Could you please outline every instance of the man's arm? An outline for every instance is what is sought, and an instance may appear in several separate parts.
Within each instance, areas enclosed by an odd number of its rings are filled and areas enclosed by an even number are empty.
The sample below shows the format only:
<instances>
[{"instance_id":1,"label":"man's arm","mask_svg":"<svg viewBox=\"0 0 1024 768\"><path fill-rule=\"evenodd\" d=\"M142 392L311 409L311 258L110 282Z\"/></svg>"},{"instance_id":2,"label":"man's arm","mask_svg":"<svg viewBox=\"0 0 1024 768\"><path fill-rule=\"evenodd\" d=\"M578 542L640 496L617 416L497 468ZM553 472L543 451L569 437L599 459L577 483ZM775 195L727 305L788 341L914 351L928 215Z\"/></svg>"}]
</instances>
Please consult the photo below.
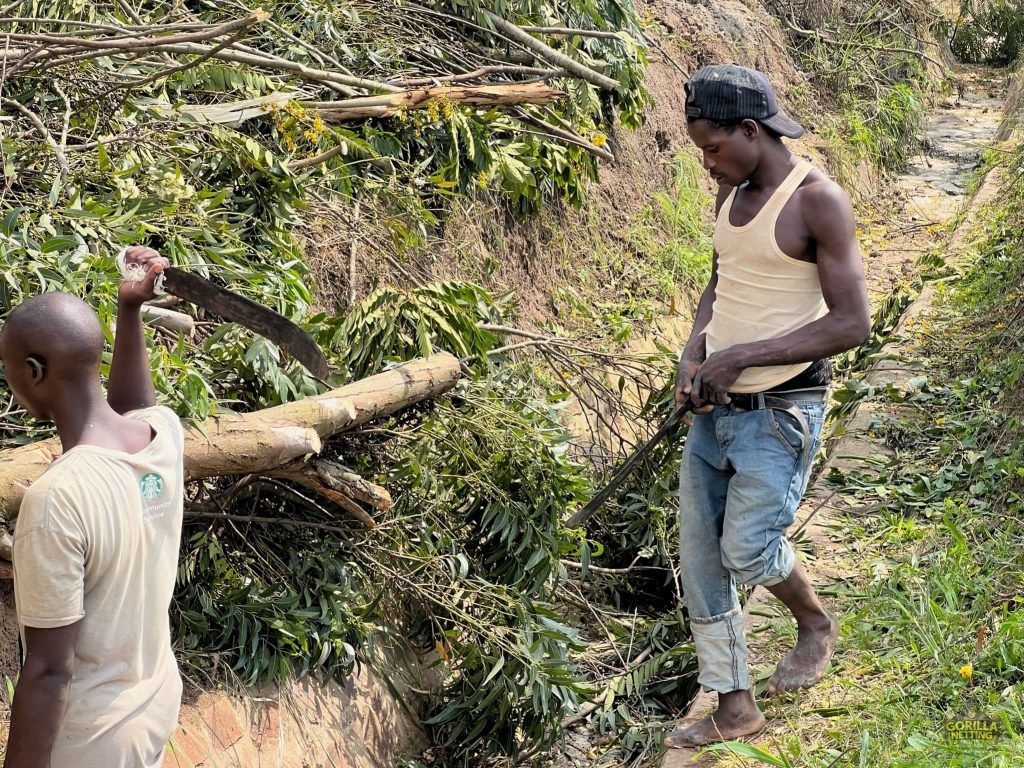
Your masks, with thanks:
<instances>
[{"instance_id":1,"label":"man's arm","mask_svg":"<svg viewBox=\"0 0 1024 768\"><path fill-rule=\"evenodd\" d=\"M682 405L690 396L697 373L706 358L706 329L711 320L716 293L718 277L718 252L713 252L711 277L699 300L690 336L680 356L676 379L675 399L677 404ZM716 218L720 213L722 207L734 188L727 185L720 185L716 197L715 210ZM710 411L711 407L696 409L698 413Z\"/></svg>"},{"instance_id":2,"label":"man's arm","mask_svg":"<svg viewBox=\"0 0 1024 768\"><path fill-rule=\"evenodd\" d=\"M74 648L81 621L63 627L42 629L25 627L26 658L16 688L12 710L10 732L3 768L50 768L51 754L56 737L63 719L75 662Z\"/></svg>"},{"instance_id":3,"label":"man's arm","mask_svg":"<svg viewBox=\"0 0 1024 768\"><path fill-rule=\"evenodd\" d=\"M699 300L691 334L680 356L677 371L675 397L676 402L681 405L690 397L693 381L706 358L706 329L711 320L717 285L717 254L713 255L711 277Z\"/></svg>"},{"instance_id":4,"label":"man's arm","mask_svg":"<svg viewBox=\"0 0 1024 768\"><path fill-rule=\"evenodd\" d=\"M145 269L145 277L139 282L123 281L119 289L117 317L113 355L108 384L108 402L115 411L123 413L156 405L156 400L151 368L145 342L141 312L142 303L154 297L154 286L157 278L168 262L155 251L141 246L127 249L125 263L138 265Z\"/></svg>"},{"instance_id":5,"label":"man's arm","mask_svg":"<svg viewBox=\"0 0 1024 768\"><path fill-rule=\"evenodd\" d=\"M818 272L823 296L829 311L825 316L790 333L774 339L737 345L713 354L700 369L694 386L708 402L728 403L728 391L743 370L750 367L796 364L826 358L864 343L870 334L871 321L863 269L856 239L853 211L849 197L836 184L828 183L809 196L802 213L810 234L816 242Z\"/></svg>"}]
</instances>

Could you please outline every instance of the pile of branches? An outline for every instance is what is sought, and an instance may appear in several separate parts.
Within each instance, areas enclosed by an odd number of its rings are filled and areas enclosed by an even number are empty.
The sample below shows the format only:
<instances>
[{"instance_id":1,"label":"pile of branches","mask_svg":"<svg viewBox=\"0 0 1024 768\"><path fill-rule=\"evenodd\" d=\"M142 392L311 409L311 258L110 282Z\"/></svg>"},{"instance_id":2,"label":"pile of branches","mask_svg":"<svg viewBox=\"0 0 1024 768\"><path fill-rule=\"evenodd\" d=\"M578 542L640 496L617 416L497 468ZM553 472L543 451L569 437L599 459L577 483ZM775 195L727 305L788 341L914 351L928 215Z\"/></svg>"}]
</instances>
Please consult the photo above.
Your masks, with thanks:
<instances>
[{"instance_id":1,"label":"pile of branches","mask_svg":"<svg viewBox=\"0 0 1024 768\"><path fill-rule=\"evenodd\" d=\"M144 139L140 126L110 136L118 112L153 106L156 117L236 126L294 102L330 123L386 117L441 101L476 107L508 106L521 122L557 140L572 144L605 159L612 156L552 110L525 110L523 106L547 107L571 90L595 100L595 90L616 91L624 70L598 58L604 48L618 47L622 62L637 61L638 30L618 28L625 19L591 17L586 28L521 25L483 6L464 16L454 9L374 0L343 4L303 2L284 12L252 9L240 1L178 5L168 13L161 8L135 10L123 3L53 3L39 16L16 15L19 8L34 9L35 3L17 1L0 10L0 81L3 85L2 107L17 130L7 135L16 137L32 131L50 147L62 178L70 174L72 154L96 149L99 144ZM295 171L315 166L343 153L339 145L289 165ZM303 18L324 23L322 30L303 29ZM260 92L256 98L231 99L233 91Z\"/></svg>"},{"instance_id":2,"label":"pile of branches","mask_svg":"<svg viewBox=\"0 0 1024 768\"><path fill-rule=\"evenodd\" d=\"M827 0L803 0L791 3L781 3L771 0L773 11L782 21L800 52L807 56L828 58L832 65L813 68L815 74L824 75L831 71L835 81L823 83L836 95L852 82L857 85L860 95L881 101L881 87L914 79L916 72L914 65L930 64L942 72L946 68L940 57L941 46L932 38L932 27L941 16L929 0L914 0L910 2L831 2ZM831 49L824 53L819 48ZM837 61L843 66L834 66Z\"/></svg>"},{"instance_id":3,"label":"pile of branches","mask_svg":"<svg viewBox=\"0 0 1024 768\"><path fill-rule=\"evenodd\" d=\"M665 378L660 365L509 327L509 316L473 286L439 285L352 299L347 319L314 314L308 269L293 233L326 209L336 222L356 219L360 199L402 236L437 226L452 195L479 191L534 205L559 198L577 202L601 159L611 159L616 124L637 125L645 102L643 39L633 7L614 0L435 2L291 0L255 8L240 1L26 2L0 7L0 197L7 213L0 221L0 304L4 309L41 290L64 289L86 297L109 321L117 280L109 256L126 243L147 241L171 258L306 324L330 357L336 386L377 373L389 364L442 349L456 352L467 375L450 400L421 406L324 445L319 460L277 468L252 468L241 481L213 478L193 487L174 616L176 645L193 675L234 675L245 683L316 671L344 676L398 613L409 635L440 653L445 674L429 720L441 765L477 765L550 747L572 723L565 720L591 694L578 632L555 607L573 559L592 556L586 534L561 522L589 496L590 466L575 461L559 421L575 392L595 444L611 455L645 438L645 427L624 431L621 423L641 413L655 423L647 393ZM196 337L151 345L160 398L185 418L200 423L225 406L251 412L315 395L321 387L265 340L198 316ZM608 706L640 705L652 685L668 685L689 662L687 654L670 653L682 625L633 624L612 643L650 648L603 697ZM610 536L636 539L620 559L650 569L659 586L670 579L671 483L646 482L653 469L636 480L651 498L629 503L630 517ZM3 437L18 444L39 436L28 417L8 408ZM582 573L609 581L586 600L627 592L616 574ZM651 525L650 503L664 508Z\"/></svg>"},{"instance_id":4,"label":"pile of branches","mask_svg":"<svg viewBox=\"0 0 1024 768\"><path fill-rule=\"evenodd\" d=\"M8 214L0 225L0 262L6 266L0 306L7 307L40 290L67 289L88 297L103 316L114 308L110 255L126 244L141 241L160 248L177 266L193 268L294 318L323 321L309 310L316 299L297 235L317 219L351 223L361 199L395 241L372 244L387 254L421 246L442 223L451 197L486 190L499 202L530 207L561 198L578 203L600 160L612 158L608 137L617 121L636 125L646 97L641 81L645 59L637 15L614 0L522 3L410 3L394 0L268 2L262 10L239 0L156 3L56 1L45 5L27 0L0 6L0 198ZM313 393L317 385L266 345L234 328L210 331L201 325L201 354L177 344L160 349L158 386L183 416L203 420L225 399L244 409L263 408Z\"/></svg>"}]
</instances>

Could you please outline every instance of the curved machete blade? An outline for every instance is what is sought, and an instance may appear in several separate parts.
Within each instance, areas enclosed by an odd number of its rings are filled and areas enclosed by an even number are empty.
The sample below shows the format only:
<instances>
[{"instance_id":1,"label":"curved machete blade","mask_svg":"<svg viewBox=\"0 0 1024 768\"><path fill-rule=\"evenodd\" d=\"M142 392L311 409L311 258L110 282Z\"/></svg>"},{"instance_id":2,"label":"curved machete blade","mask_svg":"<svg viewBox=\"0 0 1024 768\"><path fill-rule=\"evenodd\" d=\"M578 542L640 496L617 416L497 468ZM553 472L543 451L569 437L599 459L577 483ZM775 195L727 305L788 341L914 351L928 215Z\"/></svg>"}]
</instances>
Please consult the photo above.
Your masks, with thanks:
<instances>
[{"instance_id":1,"label":"curved machete blade","mask_svg":"<svg viewBox=\"0 0 1024 768\"><path fill-rule=\"evenodd\" d=\"M329 374L329 365L323 353L312 337L300 327L280 314L248 298L225 289L198 275L173 267L164 269L164 289L172 294L197 305L227 321L238 323L277 344L302 364L315 377L324 381Z\"/></svg>"},{"instance_id":2,"label":"curved machete blade","mask_svg":"<svg viewBox=\"0 0 1024 768\"><path fill-rule=\"evenodd\" d=\"M649 441L634 451L620 466L616 473L603 489L598 493L583 507L570 517L566 523L566 527L573 528L581 526L594 515L630 475L636 467L678 424L684 415L693 408L692 402L688 399L684 405L677 405L668 418Z\"/></svg>"}]
</instances>

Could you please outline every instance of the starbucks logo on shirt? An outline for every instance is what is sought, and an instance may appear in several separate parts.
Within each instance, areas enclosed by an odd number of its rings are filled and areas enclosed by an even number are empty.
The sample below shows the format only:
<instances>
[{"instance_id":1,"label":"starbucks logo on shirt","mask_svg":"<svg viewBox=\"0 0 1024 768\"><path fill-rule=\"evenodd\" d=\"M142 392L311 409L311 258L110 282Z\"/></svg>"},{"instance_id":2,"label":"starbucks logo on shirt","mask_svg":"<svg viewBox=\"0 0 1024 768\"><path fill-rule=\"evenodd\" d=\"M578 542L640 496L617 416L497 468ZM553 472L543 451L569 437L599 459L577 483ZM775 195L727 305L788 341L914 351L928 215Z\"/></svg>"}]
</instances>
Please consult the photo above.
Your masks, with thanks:
<instances>
[{"instance_id":1,"label":"starbucks logo on shirt","mask_svg":"<svg viewBox=\"0 0 1024 768\"><path fill-rule=\"evenodd\" d=\"M164 488L164 480L159 474L153 473L148 473L141 478L140 485L141 492L144 499L149 500L157 498L162 492Z\"/></svg>"}]
</instances>

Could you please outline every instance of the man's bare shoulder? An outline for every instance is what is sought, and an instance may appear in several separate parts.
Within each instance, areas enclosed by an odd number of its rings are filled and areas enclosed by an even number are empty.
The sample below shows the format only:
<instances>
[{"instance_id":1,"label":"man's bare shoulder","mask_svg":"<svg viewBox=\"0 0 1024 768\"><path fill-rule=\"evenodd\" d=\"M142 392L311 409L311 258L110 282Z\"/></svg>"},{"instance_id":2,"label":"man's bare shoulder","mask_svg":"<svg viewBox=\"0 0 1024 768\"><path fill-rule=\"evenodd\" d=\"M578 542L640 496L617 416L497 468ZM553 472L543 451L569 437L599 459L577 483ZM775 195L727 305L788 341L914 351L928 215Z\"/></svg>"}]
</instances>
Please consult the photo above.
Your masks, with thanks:
<instances>
[{"instance_id":1,"label":"man's bare shoulder","mask_svg":"<svg viewBox=\"0 0 1024 768\"><path fill-rule=\"evenodd\" d=\"M811 234L852 230L854 226L854 218L852 202L850 196L840 185L820 171L815 169L809 175L799 189L798 203L802 218Z\"/></svg>"},{"instance_id":2,"label":"man's bare shoulder","mask_svg":"<svg viewBox=\"0 0 1024 768\"><path fill-rule=\"evenodd\" d=\"M852 213L852 202L848 193L837 183L819 170L814 169L799 188L799 194L801 206L806 206L812 209L815 213L845 211Z\"/></svg>"}]
</instances>

